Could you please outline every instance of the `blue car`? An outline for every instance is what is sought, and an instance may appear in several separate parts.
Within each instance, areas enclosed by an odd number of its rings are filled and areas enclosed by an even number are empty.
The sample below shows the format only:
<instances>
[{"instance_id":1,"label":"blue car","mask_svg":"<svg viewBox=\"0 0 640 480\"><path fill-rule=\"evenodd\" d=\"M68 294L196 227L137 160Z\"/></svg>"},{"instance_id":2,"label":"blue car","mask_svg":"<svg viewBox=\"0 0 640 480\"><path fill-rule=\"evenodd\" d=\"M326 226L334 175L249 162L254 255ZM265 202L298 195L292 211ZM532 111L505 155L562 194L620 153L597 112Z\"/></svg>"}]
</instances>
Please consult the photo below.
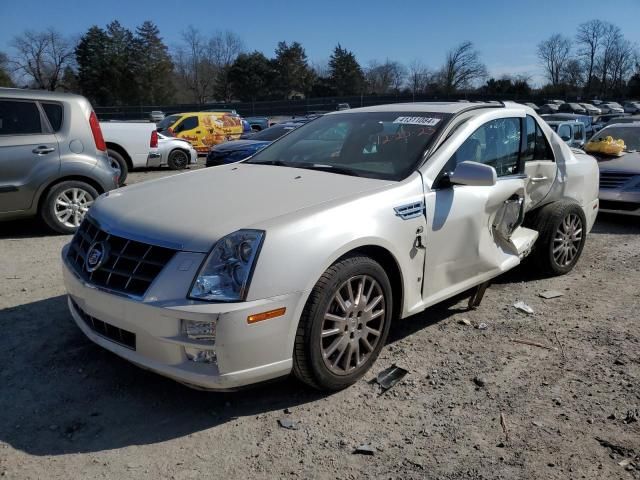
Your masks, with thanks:
<instances>
[{"instance_id":1,"label":"blue car","mask_svg":"<svg viewBox=\"0 0 640 480\"><path fill-rule=\"evenodd\" d=\"M302 123L289 122L275 125L262 131L256 133L247 139L231 141L216 145L210 150L206 160L206 167L214 166L238 162L247 158L273 142L290 131L302 125Z\"/></svg>"}]
</instances>

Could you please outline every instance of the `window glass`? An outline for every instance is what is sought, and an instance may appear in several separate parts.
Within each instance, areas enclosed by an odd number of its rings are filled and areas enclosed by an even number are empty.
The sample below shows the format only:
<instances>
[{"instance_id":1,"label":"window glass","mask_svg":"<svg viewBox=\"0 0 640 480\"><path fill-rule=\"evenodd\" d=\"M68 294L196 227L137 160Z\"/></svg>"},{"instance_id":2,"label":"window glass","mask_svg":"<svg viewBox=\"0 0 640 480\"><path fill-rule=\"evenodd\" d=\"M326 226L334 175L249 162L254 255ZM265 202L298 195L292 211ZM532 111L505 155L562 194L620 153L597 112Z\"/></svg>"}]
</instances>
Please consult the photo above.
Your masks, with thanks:
<instances>
[{"instance_id":1,"label":"window glass","mask_svg":"<svg viewBox=\"0 0 640 480\"><path fill-rule=\"evenodd\" d=\"M560 125L558 129L558 134L561 138L563 141L571 138L571 130L569 126L565 124L566 125Z\"/></svg>"},{"instance_id":2,"label":"window glass","mask_svg":"<svg viewBox=\"0 0 640 480\"><path fill-rule=\"evenodd\" d=\"M192 116L184 119L175 129L176 133L177 132L194 129L198 127L198 117L194 116Z\"/></svg>"},{"instance_id":3,"label":"window glass","mask_svg":"<svg viewBox=\"0 0 640 480\"><path fill-rule=\"evenodd\" d=\"M577 124L575 127L574 134L574 140L582 140L583 134L583 127L581 124Z\"/></svg>"},{"instance_id":4,"label":"window glass","mask_svg":"<svg viewBox=\"0 0 640 480\"><path fill-rule=\"evenodd\" d=\"M42 133L42 128L39 110L34 102L29 102L0 100L0 135L33 134L38 134Z\"/></svg>"},{"instance_id":5,"label":"window glass","mask_svg":"<svg viewBox=\"0 0 640 480\"><path fill-rule=\"evenodd\" d=\"M521 135L520 118L507 118L490 121L475 131L457 150L448 163L446 170L452 172L459 163L466 161L472 161L489 165L495 168L498 176L504 176L518 173L518 164L520 148Z\"/></svg>"},{"instance_id":6,"label":"window glass","mask_svg":"<svg viewBox=\"0 0 640 480\"><path fill-rule=\"evenodd\" d=\"M157 128L160 132L161 131L165 130L172 126L175 122L179 120L180 116L181 115L170 115L157 124Z\"/></svg>"},{"instance_id":7,"label":"window glass","mask_svg":"<svg viewBox=\"0 0 640 480\"><path fill-rule=\"evenodd\" d=\"M526 148L523 154L524 162L536 160L554 160L553 154L544 134L535 119L527 115L525 124L526 128ZM549 125L553 130L557 132L557 126L553 125Z\"/></svg>"},{"instance_id":8,"label":"window glass","mask_svg":"<svg viewBox=\"0 0 640 480\"><path fill-rule=\"evenodd\" d=\"M41 103L49 122L54 132L58 132L62 126L63 110L62 105L53 103Z\"/></svg>"}]
</instances>

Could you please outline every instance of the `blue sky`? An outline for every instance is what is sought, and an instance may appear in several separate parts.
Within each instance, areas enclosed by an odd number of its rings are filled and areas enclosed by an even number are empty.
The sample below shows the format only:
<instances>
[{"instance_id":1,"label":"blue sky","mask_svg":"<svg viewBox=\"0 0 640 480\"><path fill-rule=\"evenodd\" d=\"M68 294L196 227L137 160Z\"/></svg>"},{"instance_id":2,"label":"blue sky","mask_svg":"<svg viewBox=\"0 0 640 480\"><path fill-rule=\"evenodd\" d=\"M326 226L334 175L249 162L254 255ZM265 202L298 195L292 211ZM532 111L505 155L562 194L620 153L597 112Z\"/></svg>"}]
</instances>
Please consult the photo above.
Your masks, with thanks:
<instances>
[{"instance_id":1,"label":"blue sky","mask_svg":"<svg viewBox=\"0 0 640 480\"><path fill-rule=\"evenodd\" d=\"M148 19L156 23L169 47L180 42L180 34L190 24L205 33L229 29L241 36L248 50L259 50L270 56L279 40L298 41L303 44L311 61L325 62L338 42L355 53L361 64L366 65L370 60L390 58L406 64L417 58L434 69L442 63L446 51L463 40L472 40L493 76L524 73L532 75L536 83L540 81L540 69L535 53L536 43L556 32L573 37L578 24L594 18L610 21L618 25L629 40L640 45L640 0L616 0L609 2L586 0L553 1L549 0L516 0L512 1L480 0L435 1L423 0L384 1L372 0L296 0L244 0L220 2L208 0L173 1L121 0L82 1L78 0L0 0L0 51L10 52L9 44L12 37L26 29L38 30L53 26L65 34L77 36L94 24L103 26L115 18L130 29ZM228 11L221 10L220 5L229 5Z\"/></svg>"}]
</instances>

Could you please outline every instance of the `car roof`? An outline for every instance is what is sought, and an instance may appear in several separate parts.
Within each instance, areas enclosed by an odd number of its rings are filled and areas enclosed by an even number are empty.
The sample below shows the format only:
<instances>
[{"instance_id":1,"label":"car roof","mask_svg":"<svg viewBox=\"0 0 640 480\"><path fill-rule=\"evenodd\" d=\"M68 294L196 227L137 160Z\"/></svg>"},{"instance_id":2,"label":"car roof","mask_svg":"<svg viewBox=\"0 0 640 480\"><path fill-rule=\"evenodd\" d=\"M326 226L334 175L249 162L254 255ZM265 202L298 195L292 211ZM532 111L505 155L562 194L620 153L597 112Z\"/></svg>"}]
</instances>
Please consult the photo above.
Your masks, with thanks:
<instances>
[{"instance_id":1,"label":"car roof","mask_svg":"<svg viewBox=\"0 0 640 480\"><path fill-rule=\"evenodd\" d=\"M38 100L36 99L55 100L59 100L85 98L80 95L63 92L55 92L43 90L28 89L8 88L0 87L0 96L7 98L25 99Z\"/></svg>"},{"instance_id":2,"label":"car roof","mask_svg":"<svg viewBox=\"0 0 640 480\"><path fill-rule=\"evenodd\" d=\"M473 103L451 102L416 102L414 103L400 103L380 105L356 108L344 111L328 113L327 115L340 115L364 112L419 112L442 113L447 113L456 114L471 108L504 108L504 105L499 103ZM525 108L530 108L523 105L521 106Z\"/></svg>"}]
</instances>

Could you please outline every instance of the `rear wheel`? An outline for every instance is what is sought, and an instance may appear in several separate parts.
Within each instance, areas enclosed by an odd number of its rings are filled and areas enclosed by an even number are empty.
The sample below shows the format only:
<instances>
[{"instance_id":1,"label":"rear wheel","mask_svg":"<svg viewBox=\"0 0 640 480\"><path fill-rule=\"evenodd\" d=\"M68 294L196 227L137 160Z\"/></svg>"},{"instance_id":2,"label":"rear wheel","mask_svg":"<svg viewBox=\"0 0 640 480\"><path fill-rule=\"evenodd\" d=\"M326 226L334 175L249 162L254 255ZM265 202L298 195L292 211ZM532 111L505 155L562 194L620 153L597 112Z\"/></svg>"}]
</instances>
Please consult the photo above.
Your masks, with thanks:
<instances>
[{"instance_id":1,"label":"rear wheel","mask_svg":"<svg viewBox=\"0 0 640 480\"><path fill-rule=\"evenodd\" d=\"M108 149L107 151L111 167L118 172L119 186L123 186L128 175L128 166L123 156L118 152L112 149Z\"/></svg>"},{"instance_id":2,"label":"rear wheel","mask_svg":"<svg viewBox=\"0 0 640 480\"><path fill-rule=\"evenodd\" d=\"M536 215L532 226L540 233L532 254L533 260L536 266L541 272L551 275L562 275L571 271L580 258L586 239L586 217L581 207L575 203L563 202L556 202L543 207Z\"/></svg>"},{"instance_id":3,"label":"rear wheel","mask_svg":"<svg viewBox=\"0 0 640 480\"><path fill-rule=\"evenodd\" d=\"M386 341L391 320L392 304L391 284L383 268L371 258L357 255L345 258L331 266L322 276L314 288L307 302L298 327L295 343L293 371L296 377L312 387L323 390L339 390L354 383L363 376L375 361Z\"/></svg>"},{"instance_id":4,"label":"rear wheel","mask_svg":"<svg viewBox=\"0 0 640 480\"><path fill-rule=\"evenodd\" d=\"M90 185L84 182L78 181L65 181L52 187L46 196L41 208L40 215L47 225L52 229L60 233L69 234L75 232L93 203L98 196L98 192Z\"/></svg>"},{"instance_id":5,"label":"rear wheel","mask_svg":"<svg viewBox=\"0 0 640 480\"><path fill-rule=\"evenodd\" d=\"M171 170L178 170L186 168L189 162L189 157L187 153L183 150L176 149L170 152L168 159L168 164Z\"/></svg>"}]
</instances>

